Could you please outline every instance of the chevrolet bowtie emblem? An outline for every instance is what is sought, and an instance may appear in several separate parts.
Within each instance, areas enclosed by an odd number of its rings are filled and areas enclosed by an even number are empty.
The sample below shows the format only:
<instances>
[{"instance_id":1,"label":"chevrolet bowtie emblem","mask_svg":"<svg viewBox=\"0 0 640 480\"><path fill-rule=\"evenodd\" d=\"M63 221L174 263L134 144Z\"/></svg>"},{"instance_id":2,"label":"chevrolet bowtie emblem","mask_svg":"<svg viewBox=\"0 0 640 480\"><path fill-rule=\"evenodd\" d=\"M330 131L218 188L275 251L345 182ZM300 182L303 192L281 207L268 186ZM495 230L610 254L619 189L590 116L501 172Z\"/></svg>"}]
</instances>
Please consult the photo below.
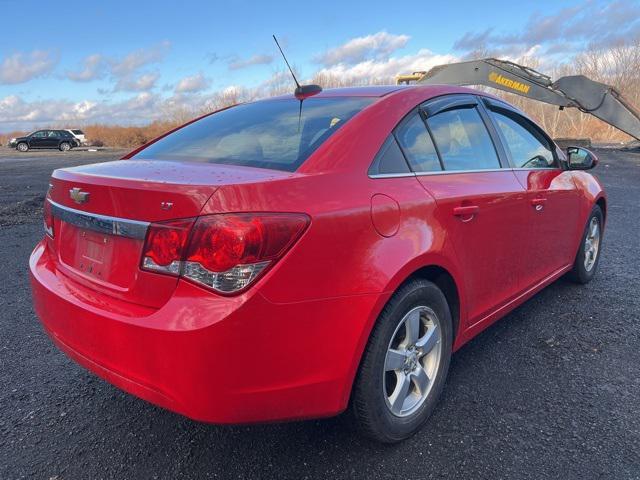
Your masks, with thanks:
<instances>
[{"instance_id":1,"label":"chevrolet bowtie emblem","mask_svg":"<svg viewBox=\"0 0 640 480\"><path fill-rule=\"evenodd\" d=\"M69 190L70 197L78 204L82 204L87 202L89 198L90 193L81 191L81 189L77 187L76 187Z\"/></svg>"}]
</instances>

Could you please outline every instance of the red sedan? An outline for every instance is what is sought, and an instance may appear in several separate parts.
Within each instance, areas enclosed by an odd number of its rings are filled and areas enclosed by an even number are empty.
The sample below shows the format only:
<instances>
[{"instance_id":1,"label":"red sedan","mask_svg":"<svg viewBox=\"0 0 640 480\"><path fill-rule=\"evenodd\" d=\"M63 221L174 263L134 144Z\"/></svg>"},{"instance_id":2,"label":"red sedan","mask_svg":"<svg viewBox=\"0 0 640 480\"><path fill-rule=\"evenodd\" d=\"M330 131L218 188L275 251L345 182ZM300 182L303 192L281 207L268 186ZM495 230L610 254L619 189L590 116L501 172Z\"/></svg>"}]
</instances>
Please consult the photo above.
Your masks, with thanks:
<instances>
[{"instance_id":1,"label":"red sedan","mask_svg":"<svg viewBox=\"0 0 640 480\"><path fill-rule=\"evenodd\" d=\"M45 235L29 259L35 309L54 342L76 361L117 386L144 399L197 420L218 423L260 422L333 416L350 407L363 431L382 442L400 441L415 432L431 414L442 391L453 351L550 283L566 274L581 284L591 280L597 269L607 206L602 186L586 171L598 163L592 152L574 147L562 152L541 128L507 103L475 90L445 86L330 89L302 99L289 95L228 108L188 124L117 161L55 170L45 202Z\"/></svg>"}]
</instances>

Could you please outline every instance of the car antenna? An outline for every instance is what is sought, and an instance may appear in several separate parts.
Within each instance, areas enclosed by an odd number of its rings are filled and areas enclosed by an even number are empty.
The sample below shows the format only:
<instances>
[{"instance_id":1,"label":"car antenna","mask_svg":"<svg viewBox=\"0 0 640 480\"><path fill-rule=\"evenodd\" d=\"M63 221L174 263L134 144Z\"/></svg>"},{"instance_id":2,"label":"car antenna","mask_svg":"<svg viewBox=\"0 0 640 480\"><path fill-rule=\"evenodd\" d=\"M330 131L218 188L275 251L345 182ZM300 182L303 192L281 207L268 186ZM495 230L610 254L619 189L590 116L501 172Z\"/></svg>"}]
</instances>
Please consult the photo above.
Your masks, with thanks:
<instances>
[{"instance_id":1,"label":"car antenna","mask_svg":"<svg viewBox=\"0 0 640 480\"><path fill-rule=\"evenodd\" d=\"M275 35L272 36L294 80L296 87L294 94L299 100L303 100L309 97L321 92L322 88L318 85L313 84L305 85L300 85L279 43Z\"/></svg>"},{"instance_id":2,"label":"car antenna","mask_svg":"<svg viewBox=\"0 0 640 480\"><path fill-rule=\"evenodd\" d=\"M299 108L298 131L300 131L302 111L302 105L304 100L309 97L321 92L322 88L318 85L311 84L309 85L300 85L279 43L275 35L272 36L289 70L297 87L294 92L295 97L300 101Z\"/></svg>"}]
</instances>

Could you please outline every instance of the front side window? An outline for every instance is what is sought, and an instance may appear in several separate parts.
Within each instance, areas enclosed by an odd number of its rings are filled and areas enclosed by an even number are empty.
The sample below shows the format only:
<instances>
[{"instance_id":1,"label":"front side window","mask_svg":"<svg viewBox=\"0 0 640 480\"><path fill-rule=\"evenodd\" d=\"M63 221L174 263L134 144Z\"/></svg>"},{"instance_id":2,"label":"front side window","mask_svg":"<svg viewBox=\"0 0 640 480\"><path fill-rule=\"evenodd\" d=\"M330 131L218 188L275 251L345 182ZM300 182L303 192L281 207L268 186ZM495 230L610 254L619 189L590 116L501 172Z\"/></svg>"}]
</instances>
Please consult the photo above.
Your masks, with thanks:
<instances>
[{"instance_id":1,"label":"front side window","mask_svg":"<svg viewBox=\"0 0 640 480\"><path fill-rule=\"evenodd\" d=\"M496 169L501 167L496 151L488 131L476 108L459 108L442 112L428 118L428 123L441 156L445 170L471 170Z\"/></svg>"},{"instance_id":2,"label":"front side window","mask_svg":"<svg viewBox=\"0 0 640 480\"><path fill-rule=\"evenodd\" d=\"M428 131L420 115L416 111L396 129L395 135L413 171L418 173L423 172L440 171L441 167L438 156Z\"/></svg>"},{"instance_id":3,"label":"front side window","mask_svg":"<svg viewBox=\"0 0 640 480\"><path fill-rule=\"evenodd\" d=\"M339 97L335 98L308 98L301 103L295 99L277 99L239 105L206 117L182 128L144 149L132 158L139 159L182 161L250 166L289 171L295 170L325 141L352 117L376 99L365 97Z\"/></svg>"},{"instance_id":4,"label":"front side window","mask_svg":"<svg viewBox=\"0 0 640 480\"><path fill-rule=\"evenodd\" d=\"M511 116L495 111L491 111L490 113L503 137L504 143L511 157L513 163L516 168L550 168L555 167L555 158L547 140L535 128L527 127L524 119L517 121Z\"/></svg>"},{"instance_id":5,"label":"front side window","mask_svg":"<svg viewBox=\"0 0 640 480\"><path fill-rule=\"evenodd\" d=\"M45 131L37 131L30 136L33 138L44 138L47 136L47 132Z\"/></svg>"}]
</instances>

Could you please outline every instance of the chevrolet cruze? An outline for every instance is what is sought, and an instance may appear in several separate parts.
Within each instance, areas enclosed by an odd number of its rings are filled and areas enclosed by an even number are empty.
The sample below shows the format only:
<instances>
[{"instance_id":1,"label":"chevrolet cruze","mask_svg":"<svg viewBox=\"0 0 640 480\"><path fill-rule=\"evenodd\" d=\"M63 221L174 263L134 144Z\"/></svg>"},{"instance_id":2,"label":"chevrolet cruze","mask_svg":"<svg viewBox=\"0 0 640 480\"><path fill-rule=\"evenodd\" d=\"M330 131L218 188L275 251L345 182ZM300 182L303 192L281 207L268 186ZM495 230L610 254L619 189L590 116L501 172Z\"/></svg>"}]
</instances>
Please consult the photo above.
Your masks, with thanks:
<instances>
[{"instance_id":1,"label":"chevrolet cruze","mask_svg":"<svg viewBox=\"0 0 640 480\"><path fill-rule=\"evenodd\" d=\"M472 89L444 86L342 88L287 96L235 106L195 120L116 161L55 170L44 207L44 237L30 256L30 271L35 309L54 342L73 359L118 387L155 404L207 423L244 423L327 417L350 409L363 432L378 440L391 443L410 436L428 419L443 389L452 351L564 274L581 284L592 280L598 266L607 206L602 186L586 171L598 163L593 153L577 147L561 151L538 125L504 101Z\"/></svg>"}]
</instances>

